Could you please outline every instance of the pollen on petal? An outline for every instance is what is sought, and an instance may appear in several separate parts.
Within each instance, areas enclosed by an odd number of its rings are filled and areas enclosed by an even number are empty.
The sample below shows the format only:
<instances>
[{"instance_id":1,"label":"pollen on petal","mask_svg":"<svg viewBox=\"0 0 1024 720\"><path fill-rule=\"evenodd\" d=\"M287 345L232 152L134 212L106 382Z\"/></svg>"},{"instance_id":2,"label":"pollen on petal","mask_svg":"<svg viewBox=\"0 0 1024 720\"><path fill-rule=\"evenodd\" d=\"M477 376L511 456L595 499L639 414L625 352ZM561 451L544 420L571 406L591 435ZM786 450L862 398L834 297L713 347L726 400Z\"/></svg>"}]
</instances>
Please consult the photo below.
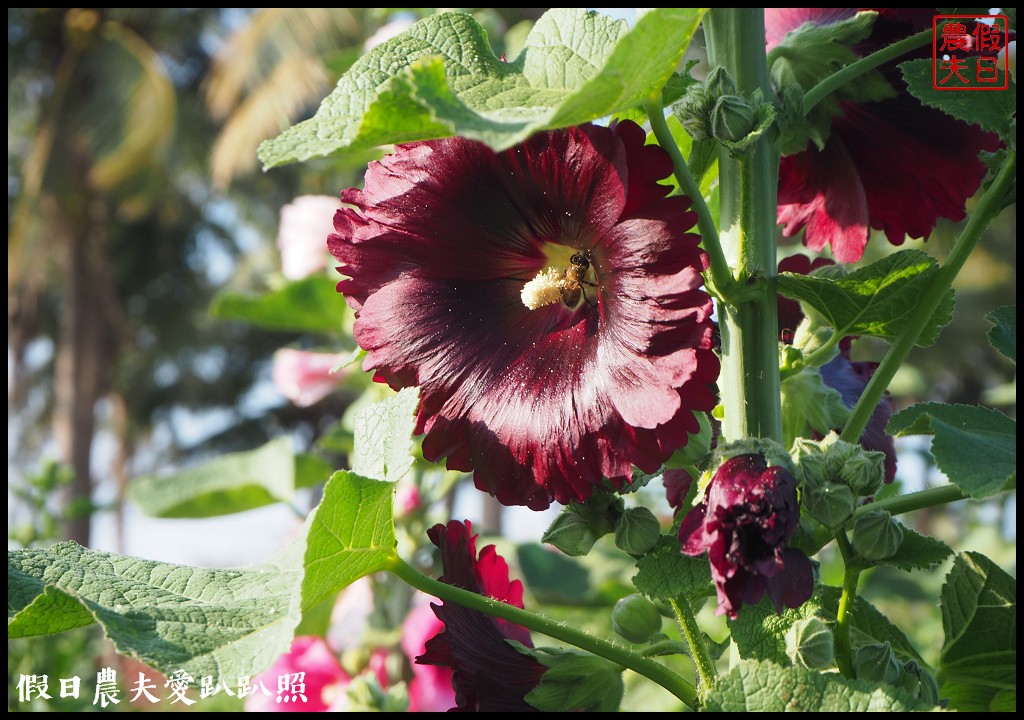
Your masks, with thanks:
<instances>
[{"instance_id":1,"label":"pollen on petal","mask_svg":"<svg viewBox=\"0 0 1024 720\"><path fill-rule=\"evenodd\" d=\"M553 267L549 267L544 269L535 277L524 285L521 291L521 298L523 303L528 309L533 310L558 302L562 299L564 273Z\"/></svg>"}]
</instances>

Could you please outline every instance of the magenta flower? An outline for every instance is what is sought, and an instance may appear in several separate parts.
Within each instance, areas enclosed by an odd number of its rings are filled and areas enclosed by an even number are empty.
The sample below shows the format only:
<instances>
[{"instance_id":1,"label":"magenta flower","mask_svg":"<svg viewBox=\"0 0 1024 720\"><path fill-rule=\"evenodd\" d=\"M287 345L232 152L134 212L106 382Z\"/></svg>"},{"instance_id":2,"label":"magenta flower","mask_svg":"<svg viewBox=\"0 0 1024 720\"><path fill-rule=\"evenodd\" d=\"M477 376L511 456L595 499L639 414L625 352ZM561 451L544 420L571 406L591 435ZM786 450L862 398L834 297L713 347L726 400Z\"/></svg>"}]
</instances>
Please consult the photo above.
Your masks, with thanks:
<instances>
[{"instance_id":1,"label":"magenta flower","mask_svg":"<svg viewBox=\"0 0 1024 720\"><path fill-rule=\"evenodd\" d=\"M277 242L281 257L282 274L289 280L300 280L326 268L328 256L322 239L333 230L329 220L341 205L338 198L327 196L300 196L282 208Z\"/></svg>"},{"instance_id":2,"label":"magenta flower","mask_svg":"<svg viewBox=\"0 0 1024 720\"><path fill-rule=\"evenodd\" d=\"M717 613L735 618L741 606L757 602L767 593L780 614L783 607L797 608L810 598L813 591L813 573L809 559L801 550L785 547L800 523L796 479L784 468L777 466L769 467L764 457L757 453L732 457L719 468L705 492L705 500L684 517L679 532L683 553L690 556L708 554L719 603Z\"/></svg>"},{"instance_id":3,"label":"magenta flower","mask_svg":"<svg viewBox=\"0 0 1024 720\"><path fill-rule=\"evenodd\" d=\"M275 388L284 396L297 406L308 407L323 399L336 390L345 379L347 372L333 372L331 371L347 358L346 354L321 353L284 348L275 352L272 370L272 378Z\"/></svg>"},{"instance_id":4,"label":"magenta flower","mask_svg":"<svg viewBox=\"0 0 1024 720\"><path fill-rule=\"evenodd\" d=\"M522 627L446 601L442 605L430 604L435 614L444 624L444 630L425 642L425 652L416 658L416 663L452 668L457 710L470 711L520 712L536 710L523 699L537 685L547 668L532 657L518 652L508 640L532 647L529 631ZM507 562L490 546L483 548L477 557L470 523L451 521L446 525L437 524L428 531L429 538L440 549L444 575L440 579L444 582L522 608L523 587L519 580L509 581Z\"/></svg>"},{"instance_id":5,"label":"magenta flower","mask_svg":"<svg viewBox=\"0 0 1024 720\"><path fill-rule=\"evenodd\" d=\"M338 211L328 245L348 279L338 284L356 313L355 338L368 353L363 366L394 388L420 386L417 432L427 432L422 451L429 461L446 457L448 469L475 471L475 484L505 504L545 509L551 501L584 500L604 476L620 487L631 480L633 464L651 473L699 427L691 411L712 409L716 400L708 385L716 380L720 365L712 349L711 299L701 288L707 256L698 248L699 236L684 232L696 223L687 197L667 197L668 187L657 183L673 169L668 155L655 146L646 146L643 130L627 121L611 129L589 125L540 134L498 155L482 144L457 137L399 146L394 154L369 166L364 190L345 190L343 199L358 209Z\"/></svg>"},{"instance_id":6,"label":"magenta flower","mask_svg":"<svg viewBox=\"0 0 1024 720\"><path fill-rule=\"evenodd\" d=\"M253 712L325 712L343 695L350 679L342 669L338 660L322 638L314 636L298 636L293 639L291 649L280 657L273 665L254 679L251 683L257 686L261 683L271 694L266 696L261 690L248 696L245 702L245 711ZM304 672L303 678L305 702L294 700L291 691L279 692L279 678L296 675Z\"/></svg>"},{"instance_id":7,"label":"magenta flower","mask_svg":"<svg viewBox=\"0 0 1024 720\"><path fill-rule=\"evenodd\" d=\"M909 94L896 64L915 57L927 57L927 49L918 54L905 56L879 68L898 96L877 102L841 102L843 114L833 119L830 134L823 150L812 145L802 152L782 159L779 182L778 219L787 238L805 228L804 245L818 252L830 243L833 255L841 262L855 262L862 257L870 228L884 230L890 243L900 246L906 237L927 237L939 217L960 220L965 216L964 202L976 192L986 172L978 153L999 148L999 137L925 106ZM931 26L934 9L881 9L869 38L854 50L863 55ZM772 50L786 34L806 22L825 25L852 17L858 11L854 8L766 8L765 13L767 49Z\"/></svg>"}]
</instances>

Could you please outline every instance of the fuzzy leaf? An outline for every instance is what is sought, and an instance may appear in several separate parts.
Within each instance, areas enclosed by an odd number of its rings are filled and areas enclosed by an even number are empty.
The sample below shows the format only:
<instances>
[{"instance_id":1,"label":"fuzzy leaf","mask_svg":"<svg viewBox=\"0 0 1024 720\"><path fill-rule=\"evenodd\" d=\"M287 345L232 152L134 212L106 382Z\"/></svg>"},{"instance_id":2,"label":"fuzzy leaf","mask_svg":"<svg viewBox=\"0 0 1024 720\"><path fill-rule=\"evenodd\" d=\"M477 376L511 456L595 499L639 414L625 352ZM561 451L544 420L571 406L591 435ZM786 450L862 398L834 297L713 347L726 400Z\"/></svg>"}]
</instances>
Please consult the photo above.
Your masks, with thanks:
<instances>
[{"instance_id":1,"label":"fuzzy leaf","mask_svg":"<svg viewBox=\"0 0 1024 720\"><path fill-rule=\"evenodd\" d=\"M681 554L679 540L673 536L663 536L653 550L637 562L638 571L632 582L639 592L652 599L673 600L684 593L691 599L699 599L714 595L715 591L710 572L709 562L706 556L690 557Z\"/></svg>"},{"instance_id":2,"label":"fuzzy leaf","mask_svg":"<svg viewBox=\"0 0 1024 720\"><path fill-rule=\"evenodd\" d=\"M834 277L816 274L781 273L778 278L779 293L807 304L823 316L839 335L870 335L892 340L900 334L916 311L918 299L938 271L937 262L930 256L918 250L903 250L846 275ZM945 296L916 342L924 347L933 343L942 327L950 321L954 302L952 289Z\"/></svg>"},{"instance_id":3,"label":"fuzzy leaf","mask_svg":"<svg viewBox=\"0 0 1024 720\"><path fill-rule=\"evenodd\" d=\"M891 566L907 571L934 568L954 553L951 548L940 540L920 534L909 528L902 526L903 538L899 548L895 554L876 563Z\"/></svg>"},{"instance_id":4,"label":"fuzzy leaf","mask_svg":"<svg viewBox=\"0 0 1024 720\"><path fill-rule=\"evenodd\" d=\"M985 317L996 326L989 331L988 336L991 343L998 351L1015 363L1016 359L1016 310L1015 305L1000 307Z\"/></svg>"},{"instance_id":5,"label":"fuzzy leaf","mask_svg":"<svg viewBox=\"0 0 1024 720\"><path fill-rule=\"evenodd\" d=\"M343 329L343 315L348 311L343 298L336 290L336 280L325 276L314 276L300 280L290 282L279 288L260 295L229 290L221 290L214 299L210 311L214 317L245 322L260 327L276 330L319 333L337 335Z\"/></svg>"},{"instance_id":6,"label":"fuzzy leaf","mask_svg":"<svg viewBox=\"0 0 1024 720\"><path fill-rule=\"evenodd\" d=\"M1004 134L1008 131L1011 115L1016 112L1016 83L1011 81L1006 89L994 89L982 91L968 91L938 90L933 87L933 59L921 59L901 63L899 67L907 83L908 91L925 105L935 108L959 120L979 126L988 131ZM975 77L978 57L967 57L968 68L961 73L968 77Z\"/></svg>"},{"instance_id":7,"label":"fuzzy leaf","mask_svg":"<svg viewBox=\"0 0 1024 720\"><path fill-rule=\"evenodd\" d=\"M888 423L887 432L897 436L920 434L933 434L932 453L940 470L965 493L976 499L982 499L998 493L1016 478L1015 452L1016 444L1016 421L994 410L978 406L920 403L897 413Z\"/></svg>"},{"instance_id":8,"label":"fuzzy leaf","mask_svg":"<svg viewBox=\"0 0 1024 720\"><path fill-rule=\"evenodd\" d=\"M743 661L719 678L713 689L708 694L705 709L712 712L867 712L877 711L896 712L931 710L927 704L892 686L875 687L872 683L849 679L837 674L826 674L795 667L784 667L768 661Z\"/></svg>"},{"instance_id":9,"label":"fuzzy leaf","mask_svg":"<svg viewBox=\"0 0 1024 720\"><path fill-rule=\"evenodd\" d=\"M791 665L787 651L786 634L793 624L805 618L815 615L820 607L817 601L813 598L796 609L787 609L780 615L776 613L773 603L766 596L754 605L743 605L736 619L727 621L741 659L768 660L781 665Z\"/></svg>"},{"instance_id":10,"label":"fuzzy leaf","mask_svg":"<svg viewBox=\"0 0 1024 720\"><path fill-rule=\"evenodd\" d=\"M950 698L950 706L959 711L975 712L1015 708L1016 678L1016 580L983 555L968 552L958 556L942 590L941 601L945 640L940 657L937 676L942 696Z\"/></svg>"},{"instance_id":11,"label":"fuzzy leaf","mask_svg":"<svg viewBox=\"0 0 1024 720\"><path fill-rule=\"evenodd\" d=\"M861 596L854 598L850 614L851 620L851 637L855 646L872 643L888 642L894 651L905 660L913 659L920 663L925 664L923 659L904 632L892 623L888 618ZM840 588L824 586L821 589L820 599L824 617L834 622L836 618L841 592Z\"/></svg>"},{"instance_id":12,"label":"fuzzy leaf","mask_svg":"<svg viewBox=\"0 0 1024 720\"><path fill-rule=\"evenodd\" d=\"M227 454L167 476L144 476L135 480L129 488L129 498L150 516L168 518L201 518L235 513L278 502L292 502L295 488L326 482L331 470L324 461L312 455L295 455L290 438L280 438L254 450Z\"/></svg>"},{"instance_id":13,"label":"fuzzy leaf","mask_svg":"<svg viewBox=\"0 0 1024 720\"><path fill-rule=\"evenodd\" d=\"M324 489L324 496L313 517L309 529L305 557L306 573L303 584L303 607L315 606L359 578L386 569L397 559L392 506L394 487L392 483L366 478L352 472L340 471L334 474Z\"/></svg>"},{"instance_id":14,"label":"fuzzy leaf","mask_svg":"<svg viewBox=\"0 0 1024 720\"><path fill-rule=\"evenodd\" d=\"M166 674L183 667L195 677L207 675L233 682L241 675L252 675L266 668L289 646L300 616L299 589L302 576L299 542L263 566L242 570L210 570L169 564L89 550L68 541L46 549L9 552L8 580L9 638L53 633L86 624L86 620L98 622L120 653L136 658Z\"/></svg>"},{"instance_id":15,"label":"fuzzy leaf","mask_svg":"<svg viewBox=\"0 0 1024 720\"><path fill-rule=\"evenodd\" d=\"M415 415L418 402L418 391L414 388L407 388L400 391L394 396L359 411L354 417L354 446L352 472L367 477L390 482L398 482L413 465L412 446L412 436L415 425Z\"/></svg>"},{"instance_id":16,"label":"fuzzy leaf","mask_svg":"<svg viewBox=\"0 0 1024 720\"><path fill-rule=\"evenodd\" d=\"M314 116L261 145L258 154L265 167L388 144L458 135L485 142L498 151L512 146L536 131L575 125L639 105L662 88L672 76L702 16L703 9L656 9L639 17L634 27L583 9L556 8L547 12L533 27L518 58L504 63L492 53L485 30L469 15L451 12L425 18L397 37L377 46L352 66Z\"/></svg>"}]
</instances>

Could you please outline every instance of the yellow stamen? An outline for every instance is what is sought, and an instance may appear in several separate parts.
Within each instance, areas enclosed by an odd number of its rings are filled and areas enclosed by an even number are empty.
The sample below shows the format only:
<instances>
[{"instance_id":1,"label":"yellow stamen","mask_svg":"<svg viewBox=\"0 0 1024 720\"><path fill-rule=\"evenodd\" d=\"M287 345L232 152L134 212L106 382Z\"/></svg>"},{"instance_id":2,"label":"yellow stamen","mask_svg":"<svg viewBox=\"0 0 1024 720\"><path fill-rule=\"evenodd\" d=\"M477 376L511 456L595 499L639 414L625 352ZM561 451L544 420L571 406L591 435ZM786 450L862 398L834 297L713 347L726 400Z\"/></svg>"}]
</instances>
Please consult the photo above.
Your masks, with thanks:
<instances>
[{"instance_id":1,"label":"yellow stamen","mask_svg":"<svg viewBox=\"0 0 1024 720\"><path fill-rule=\"evenodd\" d=\"M533 310L561 301L565 274L563 270L552 267L547 267L540 272L531 280L524 285L521 291L521 298L523 303L528 309Z\"/></svg>"}]
</instances>

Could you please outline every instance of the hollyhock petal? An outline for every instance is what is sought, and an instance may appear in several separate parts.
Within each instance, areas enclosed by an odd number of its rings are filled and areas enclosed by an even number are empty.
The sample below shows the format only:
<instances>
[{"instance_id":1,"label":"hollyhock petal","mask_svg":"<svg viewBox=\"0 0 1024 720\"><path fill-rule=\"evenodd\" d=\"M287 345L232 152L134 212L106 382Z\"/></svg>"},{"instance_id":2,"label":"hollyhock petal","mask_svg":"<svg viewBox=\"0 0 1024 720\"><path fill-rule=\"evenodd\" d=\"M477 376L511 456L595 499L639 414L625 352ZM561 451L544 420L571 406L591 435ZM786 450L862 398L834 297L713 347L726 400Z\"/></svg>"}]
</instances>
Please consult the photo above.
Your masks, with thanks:
<instances>
[{"instance_id":1,"label":"hollyhock petal","mask_svg":"<svg viewBox=\"0 0 1024 720\"><path fill-rule=\"evenodd\" d=\"M693 478L686 470L678 469L666 470L663 476L663 483L665 487L667 501L672 508L678 512L690 491L693 482Z\"/></svg>"},{"instance_id":2,"label":"hollyhock petal","mask_svg":"<svg viewBox=\"0 0 1024 720\"><path fill-rule=\"evenodd\" d=\"M409 683L409 712L444 712L456 705L454 690L452 686L452 668L412 663L413 678ZM404 653L411 660L425 653L427 640L444 631L444 623L438 619L427 602L413 607L403 623L401 646Z\"/></svg>"},{"instance_id":3,"label":"hollyhock petal","mask_svg":"<svg viewBox=\"0 0 1024 720\"><path fill-rule=\"evenodd\" d=\"M905 60L926 56L923 50L896 59L878 69L898 93L894 98L873 102L842 102L842 115L835 117L824 149L811 148L781 160L778 219L787 237L804 230L804 245L818 251L828 244L839 262L853 262L862 258L870 227L884 231L890 243L900 245L906 237L928 237L939 217L957 220L964 218L966 200L976 192L987 171L978 156L981 151L993 152L1000 147L999 137L922 104L908 93L897 65ZM869 36L853 50L862 56L932 25L933 9L880 9ZM769 50L779 44L787 33L808 21L823 26L854 16L855 8L766 8L766 42Z\"/></svg>"},{"instance_id":4,"label":"hollyhock petal","mask_svg":"<svg viewBox=\"0 0 1024 720\"><path fill-rule=\"evenodd\" d=\"M789 547L783 554L784 569L767 580L767 593L776 608L777 613L782 613L783 607L795 609L799 607L810 598L813 593L813 568L809 559L803 552Z\"/></svg>"},{"instance_id":5,"label":"hollyhock petal","mask_svg":"<svg viewBox=\"0 0 1024 720\"><path fill-rule=\"evenodd\" d=\"M343 692L350 679L342 669L339 662L322 638L314 636L298 636L293 639L290 651L279 657L271 667L253 679L252 683L258 687L260 682L273 694L268 696L259 691L246 698L245 709L249 712L322 712L327 710L336 696ZM304 672L306 702L278 702L278 677Z\"/></svg>"},{"instance_id":6,"label":"hollyhock petal","mask_svg":"<svg viewBox=\"0 0 1024 720\"><path fill-rule=\"evenodd\" d=\"M513 640L532 648L532 642L526 629L453 603L431 604L436 617L444 623L444 630L425 642L425 651L415 659L415 663L452 668L457 710L507 712L536 711L523 698L536 687L547 668L532 657L518 652L507 640ZM428 537L442 552L443 582L522 607L522 586L520 581L509 581L507 563L495 552L493 546L485 547L477 558L470 524L453 521L446 525L436 525L428 531Z\"/></svg>"},{"instance_id":7,"label":"hollyhock petal","mask_svg":"<svg viewBox=\"0 0 1024 720\"><path fill-rule=\"evenodd\" d=\"M705 492L705 501L683 518L679 533L682 553L693 557L707 551L718 598L718 613L735 618L742 605L756 603L768 592L779 611L781 603L793 608L805 601L811 594L802 595L806 585L800 560L795 558L794 553L810 564L803 552L785 547L799 525L799 509L795 479L784 467L770 466L761 454L745 454L728 459L716 472Z\"/></svg>"},{"instance_id":8,"label":"hollyhock petal","mask_svg":"<svg viewBox=\"0 0 1024 720\"><path fill-rule=\"evenodd\" d=\"M318 402L334 392L347 376L347 371L333 372L331 371L348 357L344 354L320 353L283 348L275 353L272 369L272 380L276 389L298 407L308 407Z\"/></svg>"},{"instance_id":9,"label":"hollyhock petal","mask_svg":"<svg viewBox=\"0 0 1024 720\"><path fill-rule=\"evenodd\" d=\"M341 206L338 198L327 196L300 196L282 208L277 242L281 257L282 275L291 280L300 280L324 269L329 257L326 251L325 239L333 230L332 220L335 213Z\"/></svg>"},{"instance_id":10,"label":"hollyhock petal","mask_svg":"<svg viewBox=\"0 0 1024 720\"><path fill-rule=\"evenodd\" d=\"M499 155L479 143L457 138L398 146L395 154L369 166L364 189L345 191L343 199L356 207L338 212L328 248L342 264L339 289L357 312L354 336L367 353L363 366L394 388L419 386L421 401L416 424L427 460L445 458L448 469L473 471L475 484L505 504L544 509L554 501L584 500L606 476L618 488L630 482L634 465L650 473L686 441L686 431L694 426L692 411L712 409L716 399L707 386L717 379L719 363L713 351L712 302L701 286L707 262L696 235L684 232L697 221L686 197L666 197L669 189L656 181L672 172L671 160L660 148L646 145L643 130L627 121L610 128L587 125L538 135ZM524 287L545 271L555 283L567 278L573 252L586 259L577 303L523 300Z\"/></svg>"}]
</instances>

